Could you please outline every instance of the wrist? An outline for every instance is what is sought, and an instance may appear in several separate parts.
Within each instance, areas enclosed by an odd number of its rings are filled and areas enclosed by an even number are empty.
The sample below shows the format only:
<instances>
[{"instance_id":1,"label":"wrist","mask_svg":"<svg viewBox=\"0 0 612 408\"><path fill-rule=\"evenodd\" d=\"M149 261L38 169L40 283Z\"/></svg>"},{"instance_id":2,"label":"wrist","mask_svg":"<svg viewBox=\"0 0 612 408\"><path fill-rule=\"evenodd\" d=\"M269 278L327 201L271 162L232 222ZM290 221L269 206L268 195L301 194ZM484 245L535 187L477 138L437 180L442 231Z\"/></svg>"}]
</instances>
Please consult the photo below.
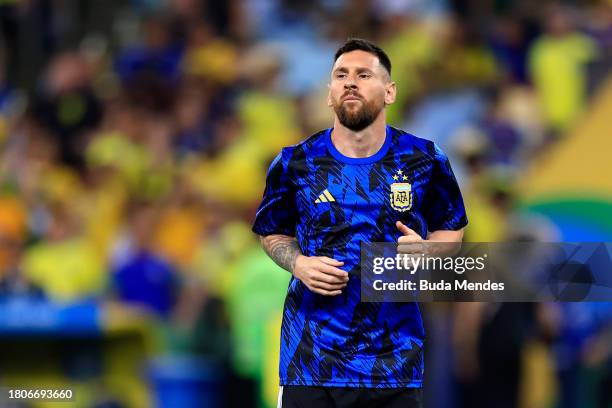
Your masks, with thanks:
<instances>
[{"instance_id":1,"label":"wrist","mask_svg":"<svg viewBox=\"0 0 612 408\"><path fill-rule=\"evenodd\" d=\"M294 259L291 266L291 274L297 277L295 272L296 272L298 264L302 260L299 258L305 258L305 256L301 254L297 254L297 255Z\"/></svg>"}]
</instances>

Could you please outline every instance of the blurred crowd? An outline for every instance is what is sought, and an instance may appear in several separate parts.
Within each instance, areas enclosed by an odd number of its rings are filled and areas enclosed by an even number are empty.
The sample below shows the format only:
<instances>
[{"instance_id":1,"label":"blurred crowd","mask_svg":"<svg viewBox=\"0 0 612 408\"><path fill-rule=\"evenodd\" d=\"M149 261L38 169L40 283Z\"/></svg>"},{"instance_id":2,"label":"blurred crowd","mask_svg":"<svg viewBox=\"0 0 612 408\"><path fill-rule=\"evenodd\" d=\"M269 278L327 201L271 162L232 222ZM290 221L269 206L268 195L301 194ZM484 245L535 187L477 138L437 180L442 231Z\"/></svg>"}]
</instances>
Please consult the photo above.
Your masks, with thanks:
<instances>
[{"instance_id":1,"label":"blurred crowd","mask_svg":"<svg viewBox=\"0 0 612 408\"><path fill-rule=\"evenodd\" d=\"M516 212L516 182L522 172L569 132L609 75L612 58L612 1L580 0L549 2L489 0L234 0L219 2L200 0L2 0L0 12L0 299L35 298L63 304L88 299L129 305L151 313L165 338L163 352L214 357L229 367L228 379L241 390L239 407L266 403L261 384L275 381L269 339L273 339L289 277L266 257L249 228L264 186L266 168L280 149L332 124L332 113L324 102L334 49L350 36L375 40L390 55L399 100L387 110L389 123L436 142L448 153L463 190L470 221L466 239L491 242L512 239L556 240L554 224ZM430 306L430 361L431 406L518 406L529 395L544 404L571 407L610 406L612 309L603 306L499 305L473 304ZM551 367L551 385L536 386L549 377L531 375L531 386L523 385L525 368ZM590 373L588 391L583 386L585 369Z\"/></svg>"}]
</instances>

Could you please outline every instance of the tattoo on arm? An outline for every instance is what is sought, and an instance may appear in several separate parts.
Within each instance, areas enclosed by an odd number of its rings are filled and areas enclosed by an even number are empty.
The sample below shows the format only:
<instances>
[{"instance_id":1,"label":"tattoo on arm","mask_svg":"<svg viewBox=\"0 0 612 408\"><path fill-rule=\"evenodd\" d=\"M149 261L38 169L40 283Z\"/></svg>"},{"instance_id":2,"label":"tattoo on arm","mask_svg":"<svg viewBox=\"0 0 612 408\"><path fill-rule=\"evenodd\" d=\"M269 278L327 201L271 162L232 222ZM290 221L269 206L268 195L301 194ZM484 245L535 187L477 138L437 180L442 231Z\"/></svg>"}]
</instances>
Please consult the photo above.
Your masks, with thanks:
<instances>
[{"instance_id":1,"label":"tattoo on arm","mask_svg":"<svg viewBox=\"0 0 612 408\"><path fill-rule=\"evenodd\" d=\"M262 245L265 251L275 263L284 269L292 273L294 268L296 259L301 253L296 240L292 237L277 234L275 235L264 236L260 237Z\"/></svg>"}]
</instances>

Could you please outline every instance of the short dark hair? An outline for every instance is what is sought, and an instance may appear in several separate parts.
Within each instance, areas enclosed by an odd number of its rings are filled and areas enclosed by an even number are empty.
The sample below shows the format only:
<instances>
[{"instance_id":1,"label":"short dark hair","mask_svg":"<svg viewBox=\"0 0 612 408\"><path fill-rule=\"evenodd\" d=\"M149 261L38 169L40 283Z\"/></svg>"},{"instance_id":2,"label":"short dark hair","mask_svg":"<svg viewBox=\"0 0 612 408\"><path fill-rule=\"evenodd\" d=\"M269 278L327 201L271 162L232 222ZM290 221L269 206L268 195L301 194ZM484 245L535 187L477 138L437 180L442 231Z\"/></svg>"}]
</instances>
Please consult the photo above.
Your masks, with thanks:
<instances>
[{"instance_id":1,"label":"short dark hair","mask_svg":"<svg viewBox=\"0 0 612 408\"><path fill-rule=\"evenodd\" d=\"M358 38L350 38L336 51L334 59L334 64L342 54L357 50L365 51L374 55L378 58L381 65L385 68L389 75L391 74L391 62L387 54L379 47L373 43L367 40Z\"/></svg>"}]
</instances>

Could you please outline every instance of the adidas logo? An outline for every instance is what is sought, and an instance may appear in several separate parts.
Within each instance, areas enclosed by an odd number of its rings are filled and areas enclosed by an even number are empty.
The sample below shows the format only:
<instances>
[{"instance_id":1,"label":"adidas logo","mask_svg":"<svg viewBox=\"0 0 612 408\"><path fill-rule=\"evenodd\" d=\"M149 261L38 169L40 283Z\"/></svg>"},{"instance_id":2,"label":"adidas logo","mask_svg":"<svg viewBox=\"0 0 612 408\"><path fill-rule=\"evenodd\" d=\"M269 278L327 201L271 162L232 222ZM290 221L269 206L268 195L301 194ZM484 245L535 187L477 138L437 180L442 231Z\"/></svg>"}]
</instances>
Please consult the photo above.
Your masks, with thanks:
<instances>
[{"instance_id":1,"label":"adidas logo","mask_svg":"<svg viewBox=\"0 0 612 408\"><path fill-rule=\"evenodd\" d=\"M319 196L315 201L315 203L320 203L333 202L337 201L335 199L327 189L325 189Z\"/></svg>"}]
</instances>

